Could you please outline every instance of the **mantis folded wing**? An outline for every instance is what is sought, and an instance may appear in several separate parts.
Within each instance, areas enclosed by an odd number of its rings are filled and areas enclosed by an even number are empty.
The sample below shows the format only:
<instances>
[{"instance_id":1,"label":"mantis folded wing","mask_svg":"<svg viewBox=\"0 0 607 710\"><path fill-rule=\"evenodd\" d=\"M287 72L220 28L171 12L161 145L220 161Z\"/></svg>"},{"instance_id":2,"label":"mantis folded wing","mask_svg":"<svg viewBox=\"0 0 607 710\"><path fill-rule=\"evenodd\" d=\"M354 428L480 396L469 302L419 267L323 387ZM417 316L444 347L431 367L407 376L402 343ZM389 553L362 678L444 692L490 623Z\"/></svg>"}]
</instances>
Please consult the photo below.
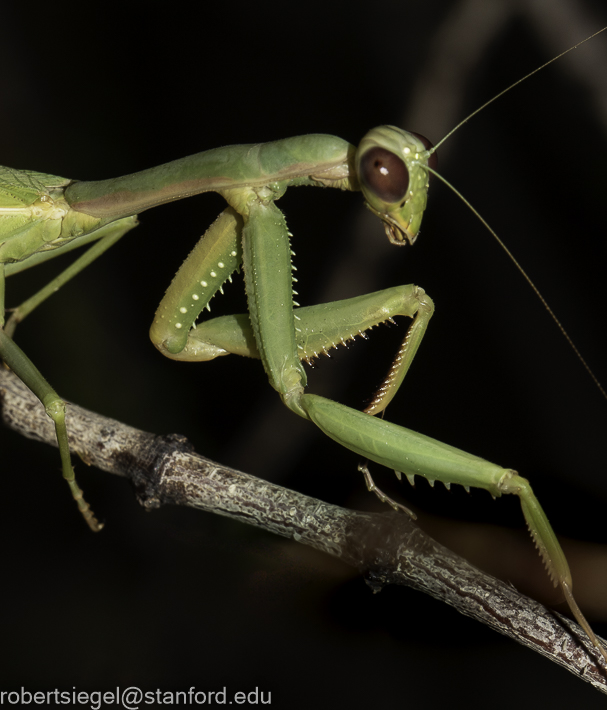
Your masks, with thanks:
<instances>
[{"instance_id":1,"label":"mantis folded wing","mask_svg":"<svg viewBox=\"0 0 607 710\"><path fill-rule=\"evenodd\" d=\"M572 612L607 660L607 656L572 598L572 580L563 552L527 480L514 472L377 417L395 395L415 356L434 309L431 299L418 286L403 286L335 303L300 309L294 301L290 237L283 215L275 203L290 186L310 185L362 191L368 207L383 221L388 238L396 245L415 242L426 203L432 149L418 136L387 125L369 131L357 148L334 136L311 135L264 144L217 148L126 177L97 182L78 182L36 173L7 170L0 174L0 261L3 278L82 243L94 242L87 252L50 284L15 311L0 334L0 355L41 400L55 423L65 477L88 524L95 530L100 528L75 481L64 422L64 404L12 339L16 324L51 293L137 224L135 214L158 205L210 190L224 196L229 205L202 238L177 273L159 307L150 331L151 340L164 355L177 360L200 361L231 354L260 358L271 385L289 409L312 422L335 441L366 458L405 474L412 482L414 476L486 489L494 496L518 494L527 524L553 581L561 586ZM302 363L379 323L402 314L413 319L385 381L365 413L305 392L306 376ZM196 323L200 313L242 263L249 313ZM4 282L0 286L3 315Z\"/></svg>"}]
</instances>

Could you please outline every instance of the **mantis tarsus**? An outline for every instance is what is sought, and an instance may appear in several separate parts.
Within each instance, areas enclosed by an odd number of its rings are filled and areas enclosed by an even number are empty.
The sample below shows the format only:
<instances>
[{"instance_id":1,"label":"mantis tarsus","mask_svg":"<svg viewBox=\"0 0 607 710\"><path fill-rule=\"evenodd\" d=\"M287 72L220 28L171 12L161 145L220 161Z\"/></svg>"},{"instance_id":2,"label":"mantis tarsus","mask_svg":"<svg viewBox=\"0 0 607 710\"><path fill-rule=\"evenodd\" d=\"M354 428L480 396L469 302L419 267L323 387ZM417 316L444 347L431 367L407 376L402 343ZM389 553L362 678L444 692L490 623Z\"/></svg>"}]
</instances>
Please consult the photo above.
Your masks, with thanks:
<instances>
[{"instance_id":1,"label":"mantis tarsus","mask_svg":"<svg viewBox=\"0 0 607 710\"><path fill-rule=\"evenodd\" d=\"M433 312L433 303L420 286L403 286L334 303L302 308L294 302L290 236L283 216L275 203L289 187L307 185L362 191L366 204L383 222L389 239L394 245L415 242L426 203L433 150L417 135L386 125L369 131L357 148L334 136L310 135L268 143L213 149L126 177L96 182L73 181L45 174L3 168L0 174L0 221L1 311L4 315L4 278L90 241L89 250L39 292L15 309L0 332L0 355L38 397L55 423L64 476L86 521L93 530L101 529L75 480L64 421L65 404L13 340L16 325L38 305L136 225L138 212L209 190L223 195L229 206L211 226L179 270L160 305L150 331L151 340L164 355L177 360L200 361L231 354L260 358L270 382L290 410L316 424L327 436L364 457L405 474L412 481L414 476L488 490L495 497L510 493L518 495L529 529L553 580L561 586L572 612L607 660L607 656L574 601L568 565L559 544L528 482L516 473L378 417L396 393L413 360ZM306 376L301 362L400 314L414 319L382 388L364 413L305 391ZM249 313L196 323L201 312L239 265L243 264ZM365 471L368 488L376 488ZM396 505L376 489L380 498Z\"/></svg>"}]
</instances>

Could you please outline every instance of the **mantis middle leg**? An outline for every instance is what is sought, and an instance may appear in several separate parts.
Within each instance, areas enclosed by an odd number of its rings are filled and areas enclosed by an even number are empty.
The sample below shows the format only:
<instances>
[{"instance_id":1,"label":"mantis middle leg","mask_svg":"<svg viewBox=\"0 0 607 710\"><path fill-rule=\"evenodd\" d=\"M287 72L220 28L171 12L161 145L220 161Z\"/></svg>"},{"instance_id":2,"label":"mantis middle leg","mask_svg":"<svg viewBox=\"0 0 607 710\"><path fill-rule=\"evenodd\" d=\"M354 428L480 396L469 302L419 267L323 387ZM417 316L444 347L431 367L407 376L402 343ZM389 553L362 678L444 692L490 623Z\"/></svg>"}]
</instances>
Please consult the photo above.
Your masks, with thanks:
<instances>
[{"instance_id":1,"label":"mantis middle leg","mask_svg":"<svg viewBox=\"0 0 607 710\"><path fill-rule=\"evenodd\" d=\"M71 264L41 289L17 307L11 309L11 315L4 326L4 332L12 338L17 325L38 306L100 256L112 246L138 223L136 217L128 217L104 226L89 235L89 240L96 242ZM32 267L85 244L87 240L75 240L60 251L55 250L39 252L20 262L8 264L4 268L7 276Z\"/></svg>"}]
</instances>

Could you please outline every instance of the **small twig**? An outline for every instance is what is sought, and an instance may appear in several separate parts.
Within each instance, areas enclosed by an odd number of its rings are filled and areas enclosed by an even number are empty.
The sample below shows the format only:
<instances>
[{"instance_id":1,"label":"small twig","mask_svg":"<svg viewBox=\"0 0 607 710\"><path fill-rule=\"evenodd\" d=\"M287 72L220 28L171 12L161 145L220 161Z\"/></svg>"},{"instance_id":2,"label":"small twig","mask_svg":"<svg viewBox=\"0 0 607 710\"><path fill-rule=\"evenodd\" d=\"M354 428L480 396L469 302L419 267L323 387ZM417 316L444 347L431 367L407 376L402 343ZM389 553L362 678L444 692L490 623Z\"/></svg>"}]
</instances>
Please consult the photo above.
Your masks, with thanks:
<instances>
[{"instance_id":1,"label":"small twig","mask_svg":"<svg viewBox=\"0 0 607 710\"><path fill-rule=\"evenodd\" d=\"M334 506L238 471L218 465L194 452L185 438L177 435L159 436L144 432L70 404L68 408L68 425L71 447L87 462L105 471L129 478L142 505L150 510L165 504L185 505L226 516L308 545L339 558L358 569L376 593L389 584L405 585L427 593L453 606L461 612L537 651L607 693L607 676L598 651L575 623L521 594L512 587L478 570L421 531L409 516L391 511L384 513L363 513ZM12 373L0 367L0 391L3 423L25 436L52 444L56 444L53 426L40 403Z\"/></svg>"}]
</instances>

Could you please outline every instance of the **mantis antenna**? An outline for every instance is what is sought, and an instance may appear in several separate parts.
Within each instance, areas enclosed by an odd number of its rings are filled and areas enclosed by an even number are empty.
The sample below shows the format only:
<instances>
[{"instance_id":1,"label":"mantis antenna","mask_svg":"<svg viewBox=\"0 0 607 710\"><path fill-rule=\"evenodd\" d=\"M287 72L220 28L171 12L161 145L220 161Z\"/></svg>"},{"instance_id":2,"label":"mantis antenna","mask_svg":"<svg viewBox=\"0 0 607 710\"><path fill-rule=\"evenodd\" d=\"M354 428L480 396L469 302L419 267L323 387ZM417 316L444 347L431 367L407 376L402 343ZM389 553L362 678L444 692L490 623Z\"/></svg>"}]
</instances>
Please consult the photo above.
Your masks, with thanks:
<instances>
[{"instance_id":1,"label":"mantis antenna","mask_svg":"<svg viewBox=\"0 0 607 710\"><path fill-rule=\"evenodd\" d=\"M494 238L532 289L552 319L586 371L604 398L607 400L607 392L550 306L533 281L503 241L471 203L449 182L432 167L429 165L425 168L434 175L450 189L471 211L480 221ZM441 145L472 118L514 88L562 57L605 31L607 27L604 27L575 45L562 52L516 81L487 101L462 120L435 145L430 147L423 155L425 159L434 154Z\"/></svg>"},{"instance_id":2,"label":"mantis antenna","mask_svg":"<svg viewBox=\"0 0 607 710\"><path fill-rule=\"evenodd\" d=\"M582 40L575 45L562 52L535 69L511 84L479 107L462 120L441 139L438 143L428 150L428 155L432 154L449 138L472 118L518 85L526 81L534 75L585 43L607 30L607 26Z\"/></svg>"}]
</instances>

